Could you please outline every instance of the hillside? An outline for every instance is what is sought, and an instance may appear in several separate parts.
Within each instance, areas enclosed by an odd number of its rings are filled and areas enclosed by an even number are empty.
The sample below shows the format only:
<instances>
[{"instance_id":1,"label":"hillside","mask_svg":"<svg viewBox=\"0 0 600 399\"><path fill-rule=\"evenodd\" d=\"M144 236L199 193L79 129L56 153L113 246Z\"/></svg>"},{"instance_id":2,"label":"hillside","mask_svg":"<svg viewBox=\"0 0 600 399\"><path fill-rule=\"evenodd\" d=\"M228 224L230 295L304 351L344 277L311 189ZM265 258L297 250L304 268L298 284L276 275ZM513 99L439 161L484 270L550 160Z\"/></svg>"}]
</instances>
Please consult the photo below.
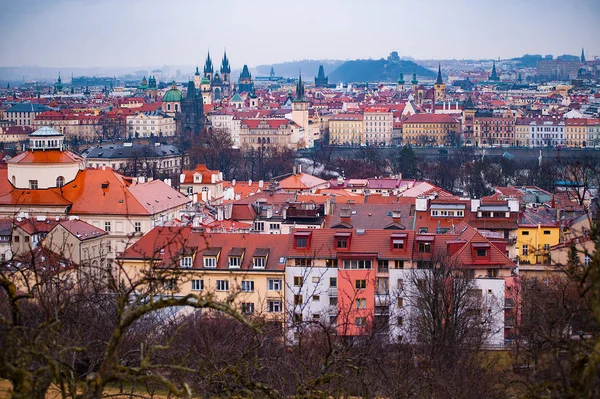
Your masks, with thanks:
<instances>
[{"instance_id":1,"label":"hillside","mask_svg":"<svg viewBox=\"0 0 600 399\"><path fill-rule=\"evenodd\" d=\"M340 81L347 82L396 82L401 71L404 72L404 78L407 82L411 80L413 72L416 72L418 78L435 79L436 72L418 65L411 61L403 60L395 62L383 59L377 60L359 60L347 61L342 64L335 70L329 74L329 83L336 83Z\"/></svg>"},{"instance_id":2,"label":"hillside","mask_svg":"<svg viewBox=\"0 0 600 399\"><path fill-rule=\"evenodd\" d=\"M306 79L312 79L317 75L320 64L324 66L326 76L345 61L339 60L302 60L300 61L293 61L281 63L260 65L254 68L253 76L268 76L272 66L276 76L294 78L298 76L300 70Z\"/></svg>"}]
</instances>

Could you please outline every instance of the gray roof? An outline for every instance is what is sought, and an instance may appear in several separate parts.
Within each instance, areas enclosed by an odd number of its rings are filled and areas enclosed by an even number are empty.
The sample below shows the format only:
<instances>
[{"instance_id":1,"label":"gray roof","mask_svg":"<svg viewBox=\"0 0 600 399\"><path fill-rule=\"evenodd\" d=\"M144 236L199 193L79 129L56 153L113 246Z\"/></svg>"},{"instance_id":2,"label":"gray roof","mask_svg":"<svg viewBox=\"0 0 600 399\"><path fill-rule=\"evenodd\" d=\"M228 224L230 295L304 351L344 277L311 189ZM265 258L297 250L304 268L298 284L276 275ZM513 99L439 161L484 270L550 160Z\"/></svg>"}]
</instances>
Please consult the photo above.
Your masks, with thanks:
<instances>
[{"instance_id":1,"label":"gray roof","mask_svg":"<svg viewBox=\"0 0 600 399\"><path fill-rule=\"evenodd\" d=\"M46 126L44 126L29 135L39 137L45 137L62 136L62 134L54 129L50 127Z\"/></svg>"},{"instance_id":2,"label":"gray roof","mask_svg":"<svg viewBox=\"0 0 600 399\"><path fill-rule=\"evenodd\" d=\"M52 109L44 105L35 103L18 103L13 105L4 112L42 112Z\"/></svg>"},{"instance_id":3,"label":"gray roof","mask_svg":"<svg viewBox=\"0 0 600 399\"><path fill-rule=\"evenodd\" d=\"M104 145L86 149L82 154L85 159L116 159L142 157L157 158L176 156L181 155L181 151L176 147L172 145L161 144L157 145L153 145L131 144L127 145L119 144L108 144Z\"/></svg>"}]
</instances>

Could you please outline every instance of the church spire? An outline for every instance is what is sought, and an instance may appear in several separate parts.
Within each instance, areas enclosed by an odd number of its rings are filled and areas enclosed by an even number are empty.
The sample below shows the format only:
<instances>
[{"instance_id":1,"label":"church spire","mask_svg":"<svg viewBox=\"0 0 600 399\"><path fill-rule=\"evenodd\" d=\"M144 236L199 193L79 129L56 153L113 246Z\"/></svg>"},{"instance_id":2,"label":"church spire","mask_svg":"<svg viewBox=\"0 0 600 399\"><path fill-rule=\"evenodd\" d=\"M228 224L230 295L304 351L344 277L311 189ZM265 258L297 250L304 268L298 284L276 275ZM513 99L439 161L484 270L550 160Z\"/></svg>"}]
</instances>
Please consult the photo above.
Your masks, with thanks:
<instances>
[{"instance_id":1,"label":"church spire","mask_svg":"<svg viewBox=\"0 0 600 399\"><path fill-rule=\"evenodd\" d=\"M304 89L304 85L302 81L302 78L301 73L300 71L299 78L296 88L296 96L295 101L305 101Z\"/></svg>"},{"instance_id":2,"label":"church spire","mask_svg":"<svg viewBox=\"0 0 600 399\"><path fill-rule=\"evenodd\" d=\"M490 81L498 81L500 80L497 74L495 63L495 61L493 61L493 66L491 74L489 78Z\"/></svg>"},{"instance_id":3,"label":"church spire","mask_svg":"<svg viewBox=\"0 0 600 399\"><path fill-rule=\"evenodd\" d=\"M584 49L582 46L581 59L581 63L585 63L586 61L585 55L584 53Z\"/></svg>"},{"instance_id":4,"label":"church spire","mask_svg":"<svg viewBox=\"0 0 600 399\"><path fill-rule=\"evenodd\" d=\"M443 84L442 76L441 71L441 64L438 64L438 72L437 79L435 83L438 84Z\"/></svg>"},{"instance_id":5,"label":"church spire","mask_svg":"<svg viewBox=\"0 0 600 399\"><path fill-rule=\"evenodd\" d=\"M226 54L226 50L224 50L224 53L220 70L222 75L224 73L231 73L229 61Z\"/></svg>"},{"instance_id":6,"label":"church spire","mask_svg":"<svg viewBox=\"0 0 600 399\"><path fill-rule=\"evenodd\" d=\"M204 74L212 74L214 71L211 58L210 56L210 52L208 52L208 53L204 68Z\"/></svg>"}]
</instances>

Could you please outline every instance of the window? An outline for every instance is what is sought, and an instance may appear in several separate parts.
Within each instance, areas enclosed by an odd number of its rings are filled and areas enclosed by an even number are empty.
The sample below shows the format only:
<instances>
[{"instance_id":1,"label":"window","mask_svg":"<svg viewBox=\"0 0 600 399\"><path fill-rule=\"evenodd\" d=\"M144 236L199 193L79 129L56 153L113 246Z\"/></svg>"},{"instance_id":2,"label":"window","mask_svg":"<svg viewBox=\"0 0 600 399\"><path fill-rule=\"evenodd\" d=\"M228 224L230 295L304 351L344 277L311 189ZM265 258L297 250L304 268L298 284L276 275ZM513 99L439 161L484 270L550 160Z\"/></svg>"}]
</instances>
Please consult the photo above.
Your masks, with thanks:
<instances>
[{"instance_id":1,"label":"window","mask_svg":"<svg viewBox=\"0 0 600 399\"><path fill-rule=\"evenodd\" d=\"M111 232L111 222L105 222L104 225L104 230L107 232Z\"/></svg>"},{"instance_id":2,"label":"window","mask_svg":"<svg viewBox=\"0 0 600 399\"><path fill-rule=\"evenodd\" d=\"M266 258L264 257L254 257L253 260L253 268L260 269L264 269L265 267L266 262Z\"/></svg>"},{"instance_id":3,"label":"window","mask_svg":"<svg viewBox=\"0 0 600 399\"><path fill-rule=\"evenodd\" d=\"M355 325L362 328L366 327L366 317L356 317L355 320Z\"/></svg>"},{"instance_id":4,"label":"window","mask_svg":"<svg viewBox=\"0 0 600 399\"><path fill-rule=\"evenodd\" d=\"M56 179L56 187L60 187L64 186L64 177L62 176L58 176Z\"/></svg>"},{"instance_id":5,"label":"window","mask_svg":"<svg viewBox=\"0 0 600 399\"><path fill-rule=\"evenodd\" d=\"M543 233L545 235L550 235L551 234L550 230L544 230Z\"/></svg>"},{"instance_id":6,"label":"window","mask_svg":"<svg viewBox=\"0 0 600 399\"><path fill-rule=\"evenodd\" d=\"M180 266L183 268L191 268L193 264L193 258L190 256L185 256L180 259Z\"/></svg>"},{"instance_id":7,"label":"window","mask_svg":"<svg viewBox=\"0 0 600 399\"><path fill-rule=\"evenodd\" d=\"M395 250L403 250L404 248L404 240L402 239L393 239L392 242L394 251Z\"/></svg>"},{"instance_id":8,"label":"window","mask_svg":"<svg viewBox=\"0 0 600 399\"><path fill-rule=\"evenodd\" d=\"M192 288L190 288L194 291L199 291L204 289L204 284L203 280L192 280L191 283Z\"/></svg>"},{"instance_id":9,"label":"window","mask_svg":"<svg viewBox=\"0 0 600 399\"><path fill-rule=\"evenodd\" d=\"M487 249L482 248L478 248L476 251L476 256L479 257L486 257L487 255Z\"/></svg>"},{"instance_id":10,"label":"window","mask_svg":"<svg viewBox=\"0 0 600 399\"><path fill-rule=\"evenodd\" d=\"M259 231L264 231L264 222L260 221L255 221L254 224L254 230Z\"/></svg>"},{"instance_id":11,"label":"window","mask_svg":"<svg viewBox=\"0 0 600 399\"><path fill-rule=\"evenodd\" d=\"M522 255L524 256L528 256L528 245L523 245L522 248Z\"/></svg>"},{"instance_id":12,"label":"window","mask_svg":"<svg viewBox=\"0 0 600 399\"><path fill-rule=\"evenodd\" d=\"M137 232L141 232L141 222L135 222L134 225L134 230L137 234Z\"/></svg>"},{"instance_id":13,"label":"window","mask_svg":"<svg viewBox=\"0 0 600 399\"><path fill-rule=\"evenodd\" d=\"M402 316L398 316L397 319L397 325L399 326L403 326L404 322L404 320Z\"/></svg>"},{"instance_id":14,"label":"window","mask_svg":"<svg viewBox=\"0 0 600 399\"><path fill-rule=\"evenodd\" d=\"M272 230L280 230L280 224L276 223L270 223L269 227L271 231Z\"/></svg>"},{"instance_id":15,"label":"window","mask_svg":"<svg viewBox=\"0 0 600 399\"><path fill-rule=\"evenodd\" d=\"M302 313L294 313L293 318L293 322L296 323L300 323L304 320L303 319Z\"/></svg>"},{"instance_id":16,"label":"window","mask_svg":"<svg viewBox=\"0 0 600 399\"><path fill-rule=\"evenodd\" d=\"M169 279L165 281L163 286L165 290L167 290L172 291L177 290L177 280L175 279Z\"/></svg>"},{"instance_id":17,"label":"window","mask_svg":"<svg viewBox=\"0 0 600 399\"><path fill-rule=\"evenodd\" d=\"M14 238L14 242L16 243L20 242L20 237L17 235L15 235Z\"/></svg>"},{"instance_id":18,"label":"window","mask_svg":"<svg viewBox=\"0 0 600 399\"><path fill-rule=\"evenodd\" d=\"M307 237L295 237L295 244L296 248L307 248L308 246L308 241Z\"/></svg>"},{"instance_id":19,"label":"window","mask_svg":"<svg viewBox=\"0 0 600 399\"><path fill-rule=\"evenodd\" d=\"M337 259L326 259L326 267L328 268L333 267L337 267Z\"/></svg>"},{"instance_id":20,"label":"window","mask_svg":"<svg viewBox=\"0 0 600 399\"><path fill-rule=\"evenodd\" d=\"M337 237L336 240L336 248L342 249L346 249L348 246L348 239L345 237Z\"/></svg>"},{"instance_id":21,"label":"window","mask_svg":"<svg viewBox=\"0 0 600 399\"><path fill-rule=\"evenodd\" d=\"M330 297L329 300L329 305L332 306L337 306L338 302L338 298L336 297Z\"/></svg>"},{"instance_id":22,"label":"window","mask_svg":"<svg viewBox=\"0 0 600 399\"><path fill-rule=\"evenodd\" d=\"M490 268L492 269L487 269L487 274L488 278L494 278L498 277L498 269L494 268Z\"/></svg>"},{"instance_id":23,"label":"window","mask_svg":"<svg viewBox=\"0 0 600 399\"><path fill-rule=\"evenodd\" d=\"M378 272L388 272L389 270L389 264L388 260L378 260Z\"/></svg>"},{"instance_id":24,"label":"window","mask_svg":"<svg viewBox=\"0 0 600 399\"><path fill-rule=\"evenodd\" d=\"M294 305L302 305L303 301L303 296L301 295L294 295Z\"/></svg>"},{"instance_id":25,"label":"window","mask_svg":"<svg viewBox=\"0 0 600 399\"><path fill-rule=\"evenodd\" d=\"M268 279L268 290L273 290L278 291L282 289L282 280L280 279Z\"/></svg>"},{"instance_id":26,"label":"window","mask_svg":"<svg viewBox=\"0 0 600 399\"><path fill-rule=\"evenodd\" d=\"M527 236L529 235L529 231L522 231L522 235Z\"/></svg>"},{"instance_id":27,"label":"window","mask_svg":"<svg viewBox=\"0 0 600 399\"><path fill-rule=\"evenodd\" d=\"M358 289L366 289L366 280L356 280L355 285L357 290Z\"/></svg>"},{"instance_id":28,"label":"window","mask_svg":"<svg viewBox=\"0 0 600 399\"><path fill-rule=\"evenodd\" d=\"M250 280L243 280L241 284L241 290L244 292L253 292L254 290L254 281Z\"/></svg>"},{"instance_id":29,"label":"window","mask_svg":"<svg viewBox=\"0 0 600 399\"><path fill-rule=\"evenodd\" d=\"M320 300L320 296L318 295L314 295L313 294L312 299L315 302L319 302Z\"/></svg>"},{"instance_id":30,"label":"window","mask_svg":"<svg viewBox=\"0 0 600 399\"><path fill-rule=\"evenodd\" d=\"M371 269L371 261L369 260L345 260L344 259L343 264L344 269Z\"/></svg>"},{"instance_id":31,"label":"window","mask_svg":"<svg viewBox=\"0 0 600 399\"><path fill-rule=\"evenodd\" d=\"M277 313L282 311L282 302L277 300L269 300L267 303L267 311L271 313Z\"/></svg>"},{"instance_id":32,"label":"window","mask_svg":"<svg viewBox=\"0 0 600 399\"><path fill-rule=\"evenodd\" d=\"M303 283L303 277L301 276L294 276L294 286L297 287L302 287Z\"/></svg>"},{"instance_id":33,"label":"window","mask_svg":"<svg viewBox=\"0 0 600 399\"><path fill-rule=\"evenodd\" d=\"M395 259L394 264L395 269L404 269L404 260L396 260Z\"/></svg>"},{"instance_id":34,"label":"window","mask_svg":"<svg viewBox=\"0 0 600 399\"><path fill-rule=\"evenodd\" d=\"M423 253L430 253L431 251L431 244L428 242L420 242L418 248L418 252Z\"/></svg>"},{"instance_id":35,"label":"window","mask_svg":"<svg viewBox=\"0 0 600 399\"><path fill-rule=\"evenodd\" d=\"M29 180L29 185L30 189L38 189L38 180Z\"/></svg>"},{"instance_id":36,"label":"window","mask_svg":"<svg viewBox=\"0 0 600 399\"><path fill-rule=\"evenodd\" d=\"M312 314L312 319L315 320L319 320L321 317L321 315L319 314Z\"/></svg>"},{"instance_id":37,"label":"window","mask_svg":"<svg viewBox=\"0 0 600 399\"><path fill-rule=\"evenodd\" d=\"M250 314L254 313L254 303L242 303L241 306L242 313L246 314Z\"/></svg>"},{"instance_id":38,"label":"window","mask_svg":"<svg viewBox=\"0 0 600 399\"><path fill-rule=\"evenodd\" d=\"M337 277L330 277L329 282L329 286L332 287L337 287Z\"/></svg>"},{"instance_id":39,"label":"window","mask_svg":"<svg viewBox=\"0 0 600 399\"><path fill-rule=\"evenodd\" d=\"M357 309L365 309L366 307L366 299L362 298L360 298L355 300L355 304Z\"/></svg>"},{"instance_id":40,"label":"window","mask_svg":"<svg viewBox=\"0 0 600 399\"><path fill-rule=\"evenodd\" d=\"M312 279L312 283L319 283L320 279L321 278L317 276L313 276Z\"/></svg>"},{"instance_id":41,"label":"window","mask_svg":"<svg viewBox=\"0 0 600 399\"><path fill-rule=\"evenodd\" d=\"M230 256L229 259L229 268L239 268L241 265L241 257L234 256Z\"/></svg>"},{"instance_id":42,"label":"window","mask_svg":"<svg viewBox=\"0 0 600 399\"><path fill-rule=\"evenodd\" d=\"M295 258L294 261L294 265L297 267L307 267L311 266L311 259L305 258Z\"/></svg>"},{"instance_id":43,"label":"window","mask_svg":"<svg viewBox=\"0 0 600 399\"><path fill-rule=\"evenodd\" d=\"M227 280L217 280L216 283L216 290L219 291L228 291L229 289L229 281Z\"/></svg>"},{"instance_id":44,"label":"window","mask_svg":"<svg viewBox=\"0 0 600 399\"><path fill-rule=\"evenodd\" d=\"M204 260L204 267L207 268L216 268L217 266L217 261L216 257L204 257L203 262Z\"/></svg>"},{"instance_id":45,"label":"window","mask_svg":"<svg viewBox=\"0 0 600 399\"><path fill-rule=\"evenodd\" d=\"M545 251L549 251L550 249L550 244L544 244L543 248Z\"/></svg>"}]
</instances>

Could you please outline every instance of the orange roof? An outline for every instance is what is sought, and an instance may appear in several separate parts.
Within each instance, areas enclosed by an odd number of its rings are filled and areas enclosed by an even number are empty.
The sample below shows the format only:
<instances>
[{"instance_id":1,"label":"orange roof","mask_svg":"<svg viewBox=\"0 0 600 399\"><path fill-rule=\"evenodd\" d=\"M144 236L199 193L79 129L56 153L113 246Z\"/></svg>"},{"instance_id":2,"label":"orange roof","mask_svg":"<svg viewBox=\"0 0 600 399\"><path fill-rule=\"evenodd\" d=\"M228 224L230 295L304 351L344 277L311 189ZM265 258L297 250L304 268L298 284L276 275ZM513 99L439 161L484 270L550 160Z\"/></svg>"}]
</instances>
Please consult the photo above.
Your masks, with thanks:
<instances>
[{"instance_id":1,"label":"orange roof","mask_svg":"<svg viewBox=\"0 0 600 399\"><path fill-rule=\"evenodd\" d=\"M68 163L78 163L83 161L83 159L77 155L69 151L52 150L42 151L35 150L37 151L26 151L8 160L7 163L12 164L23 164L27 163L36 164L45 164Z\"/></svg>"},{"instance_id":2,"label":"orange roof","mask_svg":"<svg viewBox=\"0 0 600 399\"><path fill-rule=\"evenodd\" d=\"M325 186L328 182L315 176L304 173L300 173L288 177L284 179L279 182L279 186L285 190L301 190L315 188L319 186Z\"/></svg>"},{"instance_id":3,"label":"orange roof","mask_svg":"<svg viewBox=\"0 0 600 399\"><path fill-rule=\"evenodd\" d=\"M446 114L419 113L410 116L406 119L405 119L404 123L458 123L456 119L450 115Z\"/></svg>"},{"instance_id":4,"label":"orange roof","mask_svg":"<svg viewBox=\"0 0 600 399\"><path fill-rule=\"evenodd\" d=\"M203 184L211 184L211 175L219 175L219 170L209 170L205 164L199 164L192 170L182 170L182 174L186 175L183 184L190 184L194 183ZM193 175L199 172L202 176L202 180L200 182L194 181Z\"/></svg>"}]
</instances>

